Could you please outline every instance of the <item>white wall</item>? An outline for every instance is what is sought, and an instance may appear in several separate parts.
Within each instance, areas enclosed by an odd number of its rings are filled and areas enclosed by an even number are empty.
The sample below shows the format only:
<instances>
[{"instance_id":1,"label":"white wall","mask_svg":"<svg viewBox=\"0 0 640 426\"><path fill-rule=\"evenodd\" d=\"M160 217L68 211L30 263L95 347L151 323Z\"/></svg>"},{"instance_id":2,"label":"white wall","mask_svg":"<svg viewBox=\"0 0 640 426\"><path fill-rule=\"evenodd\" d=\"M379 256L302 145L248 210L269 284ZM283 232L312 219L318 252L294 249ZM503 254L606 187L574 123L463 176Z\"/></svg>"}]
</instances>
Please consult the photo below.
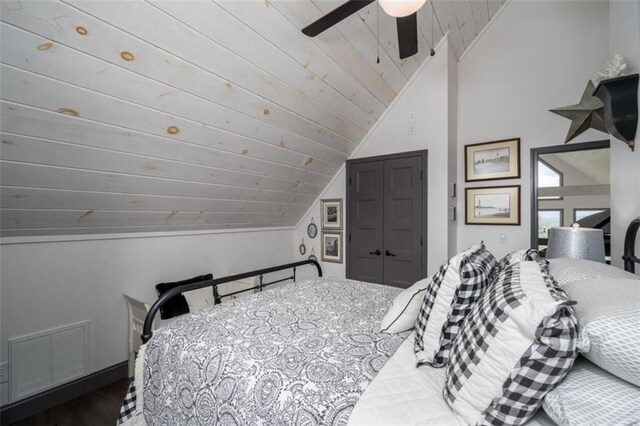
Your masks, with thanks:
<instances>
[{"instance_id":1,"label":"white wall","mask_svg":"<svg viewBox=\"0 0 640 426\"><path fill-rule=\"evenodd\" d=\"M613 264L619 266L624 263L619 259L623 252L624 233L629 222L636 217L640 216L640 141L636 134L636 152L630 152L626 145L612 138L611 155L612 185L611 194L612 216L612 256ZM624 56L633 68L631 72L636 73L640 72L640 1L631 1L611 0L609 7L609 51L610 55L618 53ZM636 256L640 251L640 238L636 243ZM640 274L640 265L636 265L636 273Z\"/></svg>"},{"instance_id":2,"label":"white wall","mask_svg":"<svg viewBox=\"0 0 640 426\"><path fill-rule=\"evenodd\" d=\"M155 301L155 283L178 280L209 272L218 277L293 261L292 250L293 228L257 231L235 231L161 237L30 243L26 244L3 244L0 268L1 294L1 360L7 361L7 339L86 320L91 320L91 372L97 371L127 359L127 309L122 294L126 293L149 302Z\"/></svg>"},{"instance_id":3,"label":"white wall","mask_svg":"<svg viewBox=\"0 0 640 426\"><path fill-rule=\"evenodd\" d=\"M449 46L446 37L439 45L435 56L428 59L361 143L350 158L359 158L418 150L428 149L428 170L427 175L428 197L428 237L427 241L428 259L427 273L432 274L447 257L448 233L449 224L447 213L448 197L447 193L448 181L448 146L450 142L448 105L450 101L449 81L450 77L455 78L455 59L449 52ZM298 245L304 236L306 242L310 242L305 231L312 217L316 224L320 225L320 207L317 201L300 223L296 231L296 241ZM345 198L345 174L344 169L319 198ZM325 275L345 276L345 264L331 264L324 262ZM416 116L415 135L408 135L408 122L409 112L414 112ZM320 238L315 238L312 245L319 259L321 251Z\"/></svg>"},{"instance_id":4,"label":"white wall","mask_svg":"<svg viewBox=\"0 0 640 426\"><path fill-rule=\"evenodd\" d=\"M295 260L305 260L313 252L322 266L324 276L329 277L344 277L346 273L346 266L345 262L341 263L325 262L321 261L321 218L320 199L343 198L343 224L346 217L346 207L344 202L346 179L344 166L337 174L325 190L314 203L305 216L303 217L295 231ZM312 219L318 229L317 236L311 240L307 233L307 228ZM315 271L306 269L301 271L299 276L302 278L311 278L316 276ZM303 239L307 249L305 256L300 255L298 248ZM344 240L344 226L343 228L343 243L342 247L344 260L344 251L346 244Z\"/></svg>"},{"instance_id":5,"label":"white wall","mask_svg":"<svg viewBox=\"0 0 640 426\"><path fill-rule=\"evenodd\" d=\"M608 34L609 30L608 3L599 1L565 1L545 2L513 0L503 9L458 64L458 169L459 195L458 249L483 241L498 256L530 245L530 148L562 144L570 124L568 120L549 112L549 109L576 103L580 98L589 79L604 66L609 56ZM464 184L464 145L516 137L521 137L521 179ZM502 185L521 184L521 226L484 226L464 224L464 187ZM590 129L572 142L578 142L607 139L608 135ZM503 232L507 234L507 242L500 245L498 235ZM625 172L617 169L618 165L612 165L612 174Z\"/></svg>"}]
</instances>

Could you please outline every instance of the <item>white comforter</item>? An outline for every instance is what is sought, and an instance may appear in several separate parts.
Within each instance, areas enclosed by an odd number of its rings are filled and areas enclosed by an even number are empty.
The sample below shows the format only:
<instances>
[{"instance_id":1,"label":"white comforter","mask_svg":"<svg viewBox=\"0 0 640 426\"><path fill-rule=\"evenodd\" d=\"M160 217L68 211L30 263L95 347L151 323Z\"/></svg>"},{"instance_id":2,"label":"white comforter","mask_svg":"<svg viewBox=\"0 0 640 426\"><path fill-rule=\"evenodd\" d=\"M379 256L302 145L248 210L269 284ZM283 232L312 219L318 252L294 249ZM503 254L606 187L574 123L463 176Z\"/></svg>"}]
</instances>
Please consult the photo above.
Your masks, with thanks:
<instances>
[{"instance_id":1,"label":"white comforter","mask_svg":"<svg viewBox=\"0 0 640 426\"><path fill-rule=\"evenodd\" d=\"M416 363L413 347L416 332L412 332L388 361L367 388L358 401L349 419L348 426L381 425L419 425L456 426L465 425L464 420L453 412L447 405L442 396L442 391L445 379L445 369L427 366L415 367ZM541 410L527 424L527 426L551 426L555 424Z\"/></svg>"},{"instance_id":2,"label":"white comforter","mask_svg":"<svg viewBox=\"0 0 640 426\"><path fill-rule=\"evenodd\" d=\"M444 369L427 366L416 368L416 359L413 349L413 344L416 332L412 332L369 385L358 401L349 420L349 425L389 425L393 424L455 426L465 425L464 421L449 409L442 396L445 378Z\"/></svg>"}]
</instances>

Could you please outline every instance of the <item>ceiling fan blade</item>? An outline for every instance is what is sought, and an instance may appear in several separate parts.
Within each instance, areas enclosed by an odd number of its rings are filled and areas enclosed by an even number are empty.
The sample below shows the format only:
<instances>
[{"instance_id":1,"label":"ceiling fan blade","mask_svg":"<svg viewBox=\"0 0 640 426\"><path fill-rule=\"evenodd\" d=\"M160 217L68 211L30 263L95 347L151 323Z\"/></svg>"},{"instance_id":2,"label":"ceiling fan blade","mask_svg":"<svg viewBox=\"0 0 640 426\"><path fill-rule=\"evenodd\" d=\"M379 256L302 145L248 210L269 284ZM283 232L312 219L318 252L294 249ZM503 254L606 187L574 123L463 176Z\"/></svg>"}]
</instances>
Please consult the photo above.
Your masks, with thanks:
<instances>
[{"instance_id":1,"label":"ceiling fan blade","mask_svg":"<svg viewBox=\"0 0 640 426\"><path fill-rule=\"evenodd\" d=\"M404 59L418 53L417 23L417 12L405 17L397 18L396 17L397 23L398 42L400 59Z\"/></svg>"},{"instance_id":2,"label":"ceiling fan blade","mask_svg":"<svg viewBox=\"0 0 640 426\"><path fill-rule=\"evenodd\" d=\"M301 30L302 32L309 37L314 37L346 18L350 16L371 3L372 3L376 0L348 0L348 1Z\"/></svg>"}]
</instances>

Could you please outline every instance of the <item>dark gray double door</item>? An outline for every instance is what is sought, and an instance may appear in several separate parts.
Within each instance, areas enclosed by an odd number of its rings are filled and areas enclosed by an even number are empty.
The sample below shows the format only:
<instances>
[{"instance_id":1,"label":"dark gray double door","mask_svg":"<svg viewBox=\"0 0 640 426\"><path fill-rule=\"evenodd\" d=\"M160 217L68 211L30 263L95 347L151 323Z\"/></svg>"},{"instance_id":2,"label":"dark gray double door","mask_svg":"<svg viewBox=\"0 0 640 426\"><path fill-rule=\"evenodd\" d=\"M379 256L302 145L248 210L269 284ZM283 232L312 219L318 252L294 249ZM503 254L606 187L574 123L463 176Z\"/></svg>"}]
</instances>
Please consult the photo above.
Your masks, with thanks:
<instances>
[{"instance_id":1,"label":"dark gray double door","mask_svg":"<svg viewBox=\"0 0 640 426\"><path fill-rule=\"evenodd\" d=\"M351 160L347 163L347 277L357 280L384 284L404 288L408 287L421 278L426 268L426 183L423 178L426 174L427 151L363 159Z\"/></svg>"}]
</instances>

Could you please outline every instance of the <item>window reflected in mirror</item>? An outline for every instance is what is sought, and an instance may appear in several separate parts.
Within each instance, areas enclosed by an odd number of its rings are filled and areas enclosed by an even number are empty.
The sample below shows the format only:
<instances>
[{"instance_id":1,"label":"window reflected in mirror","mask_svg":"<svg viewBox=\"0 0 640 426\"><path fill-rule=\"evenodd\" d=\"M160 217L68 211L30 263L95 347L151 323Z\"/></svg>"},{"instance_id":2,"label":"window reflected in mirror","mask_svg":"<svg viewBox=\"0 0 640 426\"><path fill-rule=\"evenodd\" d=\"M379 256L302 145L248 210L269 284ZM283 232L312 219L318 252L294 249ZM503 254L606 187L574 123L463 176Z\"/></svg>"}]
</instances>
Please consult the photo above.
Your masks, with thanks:
<instances>
[{"instance_id":1,"label":"window reflected in mirror","mask_svg":"<svg viewBox=\"0 0 640 426\"><path fill-rule=\"evenodd\" d=\"M563 176L562 172L556 169L552 166L547 163L542 159L538 159L538 188L548 188L561 187L563 184ZM563 198L559 196L548 196L546 197L539 197L539 199L548 200L559 200Z\"/></svg>"},{"instance_id":2,"label":"window reflected in mirror","mask_svg":"<svg viewBox=\"0 0 640 426\"><path fill-rule=\"evenodd\" d=\"M559 227L564 226L564 213L563 209L539 209L538 214L538 238L545 241L540 241L540 244L544 244L544 247L546 247L546 241L548 237L549 231L551 227Z\"/></svg>"},{"instance_id":3,"label":"window reflected in mirror","mask_svg":"<svg viewBox=\"0 0 640 426\"><path fill-rule=\"evenodd\" d=\"M583 209L577 208L574 209L573 222L578 222L583 220L589 218L589 220L597 220L597 218L605 214L605 216L609 214L609 209Z\"/></svg>"}]
</instances>

